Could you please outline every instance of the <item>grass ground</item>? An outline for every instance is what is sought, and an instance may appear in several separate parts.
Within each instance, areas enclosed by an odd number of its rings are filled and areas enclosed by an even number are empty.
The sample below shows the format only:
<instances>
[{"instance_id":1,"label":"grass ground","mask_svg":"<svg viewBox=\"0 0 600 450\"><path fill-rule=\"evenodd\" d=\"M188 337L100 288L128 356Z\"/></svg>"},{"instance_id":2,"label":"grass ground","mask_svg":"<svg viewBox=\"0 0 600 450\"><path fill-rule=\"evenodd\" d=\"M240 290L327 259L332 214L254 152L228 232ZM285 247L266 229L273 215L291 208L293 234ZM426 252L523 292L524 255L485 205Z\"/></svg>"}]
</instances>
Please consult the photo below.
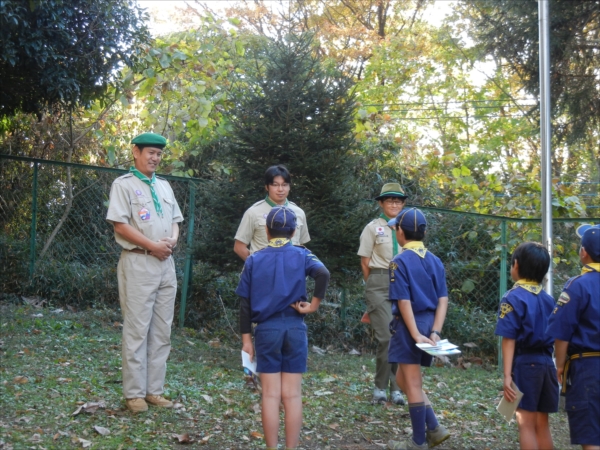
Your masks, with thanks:
<instances>
[{"instance_id":1,"label":"grass ground","mask_svg":"<svg viewBox=\"0 0 600 450\"><path fill-rule=\"evenodd\" d=\"M11 305L0 305L0 449L55 449L88 447L102 449L166 449L170 448L249 449L264 448L260 416L260 395L246 382L240 367L240 344L235 341L221 342L191 330L174 330L172 354L168 363L166 395L175 401L177 408L169 410L152 408L147 412L134 415L128 412L121 397L120 372L120 315L115 311L62 312ZM389 404L370 405L374 363L372 356L353 356L333 350L324 355L309 353L309 370L303 382L304 421L300 449L381 449L389 439L408 437L410 423L407 408ZM446 367L424 369L425 388L443 424L452 432L452 438L439 449L518 449L516 424L504 422L495 409L500 396L501 380L495 368L472 366L468 370ZM568 428L565 412L551 415L551 424L556 448L568 448ZM90 402L100 403L96 409Z\"/></svg>"}]
</instances>

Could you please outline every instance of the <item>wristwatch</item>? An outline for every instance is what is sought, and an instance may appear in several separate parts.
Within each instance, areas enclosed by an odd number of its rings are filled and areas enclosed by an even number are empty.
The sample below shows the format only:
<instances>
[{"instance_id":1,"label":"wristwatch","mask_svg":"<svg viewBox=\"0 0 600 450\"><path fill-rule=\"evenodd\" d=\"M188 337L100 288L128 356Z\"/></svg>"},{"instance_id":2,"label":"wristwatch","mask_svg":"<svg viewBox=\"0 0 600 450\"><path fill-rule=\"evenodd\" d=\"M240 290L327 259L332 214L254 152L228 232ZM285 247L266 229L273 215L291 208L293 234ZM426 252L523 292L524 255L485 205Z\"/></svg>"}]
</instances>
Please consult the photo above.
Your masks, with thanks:
<instances>
[{"instance_id":1,"label":"wristwatch","mask_svg":"<svg viewBox=\"0 0 600 450\"><path fill-rule=\"evenodd\" d=\"M435 334L439 336L441 339L441 334L440 332L436 330L432 330L431 333L431 334Z\"/></svg>"}]
</instances>

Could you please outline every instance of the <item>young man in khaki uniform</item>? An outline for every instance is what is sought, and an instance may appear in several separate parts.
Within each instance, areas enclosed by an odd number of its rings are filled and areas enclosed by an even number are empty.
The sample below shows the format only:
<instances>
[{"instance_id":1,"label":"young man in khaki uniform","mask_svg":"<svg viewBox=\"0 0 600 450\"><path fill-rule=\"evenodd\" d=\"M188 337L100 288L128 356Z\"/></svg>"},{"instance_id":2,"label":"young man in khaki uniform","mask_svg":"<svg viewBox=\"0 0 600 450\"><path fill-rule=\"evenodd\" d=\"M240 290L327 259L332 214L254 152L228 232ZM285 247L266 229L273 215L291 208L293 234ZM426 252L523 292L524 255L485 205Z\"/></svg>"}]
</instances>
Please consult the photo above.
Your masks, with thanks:
<instances>
[{"instance_id":1,"label":"young man in khaki uniform","mask_svg":"<svg viewBox=\"0 0 600 450\"><path fill-rule=\"evenodd\" d=\"M395 234L387 225L388 221L397 216L403 208L407 197L398 183L387 183L383 187L379 196L375 198L379 203L383 213L367 225L360 236L360 246L358 254L361 258L361 267L366 285L366 299L368 316L377 341L375 385L373 396L373 402L383 402L388 401L386 391L389 385L391 401L396 404L403 405L404 400L395 376L397 365L389 365L388 360L388 346L391 336L389 329L389 325L392 319L391 306L388 300L389 294L389 265L394 256L403 250L396 240Z\"/></svg>"},{"instance_id":2,"label":"young man in khaki uniform","mask_svg":"<svg viewBox=\"0 0 600 450\"><path fill-rule=\"evenodd\" d=\"M166 361L170 352L170 338L177 284L172 252L177 243L179 232L179 224L183 218L172 189L167 181L154 175L162 156L162 150L166 145L166 138L153 133L144 133L132 140L135 166L130 168L131 172L118 178L112 183L107 219L114 226L116 242L123 248L117 269L120 303L123 317L122 360L123 391L128 409L134 412L146 411L149 403L156 406L172 407L173 403L162 396L166 371Z\"/></svg>"},{"instance_id":3,"label":"young man in khaki uniform","mask_svg":"<svg viewBox=\"0 0 600 450\"><path fill-rule=\"evenodd\" d=\"M281 205L290 208L296 214L297 222L296 232L291 239L293 244L304 244L310 241L305 213L301 208L287 200L290 190L291 177L286 167L282 165L268 167L265 173L265 188L267 195L264 200L255 203L245 212L235 236L234 252L244 261L251 254L268 246L268 241L265 228L267 215L275 205Z\"/></svg>"}]
</instances>

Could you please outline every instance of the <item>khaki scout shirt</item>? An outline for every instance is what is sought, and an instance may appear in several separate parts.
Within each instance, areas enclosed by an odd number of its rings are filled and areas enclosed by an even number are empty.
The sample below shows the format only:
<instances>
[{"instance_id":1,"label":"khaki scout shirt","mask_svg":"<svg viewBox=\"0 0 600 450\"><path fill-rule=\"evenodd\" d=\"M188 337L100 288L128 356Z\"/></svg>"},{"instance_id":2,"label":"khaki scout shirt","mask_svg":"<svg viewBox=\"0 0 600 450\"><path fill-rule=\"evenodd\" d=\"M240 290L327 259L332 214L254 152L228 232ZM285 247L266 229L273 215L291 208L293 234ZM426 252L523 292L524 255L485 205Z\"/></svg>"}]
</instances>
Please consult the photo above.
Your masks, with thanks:
<instances>
[{"instance_id":1,"label":"khaki scout shirt","mask_svg":"<svg viewBox=\"0 0 600 450\"><path fill-rule=\"evenodd\" d=\"M272 207L264 199L257 202L245 212L234 239L250 245L250 253L253 253L268 246L268 242L265 228L267 215L271 211ZM293 210L296 215L297 223L296 231L292 239L292 244L304 244L310 241L305 214L304 211L292 202L288 202L288 207Z\"/></svg>"},{"instance_id":2,"label":"khaki scout shirt","mask_svg":"<svg viewBox=\"0 0 600 450\"><path fill-rule=\"evenodd\" d=\"M157 216L149 185L143 182L132 174L128 173L114 180L111 188L108 211L106 220L113 224L117 222L129 224L139 231L146 237L153 241L158 241L165 237L172 237L172 224L184 221L170 184L164 178L156 177L155 189L163 211L163 218ZM115 232L115 241L128 251L137 247Z\"/></svg>"},{"instance_id":3,"label":"khaki scout shirt","mask_svg":"<svg viewBox=\"0 0 600 450\"><path fill-rule=\"evenodd\" d=\"M360 246L357 254L362 257L366 257L370 258L369 267L372 269L388 269L390 261L393 259L393 241L392 234L394 231L389 228L386 220L382 218L375 219L366 226L360 236ZM403 250L398 243L398 249L399 253Z\"/></svg>"}]
</instances>

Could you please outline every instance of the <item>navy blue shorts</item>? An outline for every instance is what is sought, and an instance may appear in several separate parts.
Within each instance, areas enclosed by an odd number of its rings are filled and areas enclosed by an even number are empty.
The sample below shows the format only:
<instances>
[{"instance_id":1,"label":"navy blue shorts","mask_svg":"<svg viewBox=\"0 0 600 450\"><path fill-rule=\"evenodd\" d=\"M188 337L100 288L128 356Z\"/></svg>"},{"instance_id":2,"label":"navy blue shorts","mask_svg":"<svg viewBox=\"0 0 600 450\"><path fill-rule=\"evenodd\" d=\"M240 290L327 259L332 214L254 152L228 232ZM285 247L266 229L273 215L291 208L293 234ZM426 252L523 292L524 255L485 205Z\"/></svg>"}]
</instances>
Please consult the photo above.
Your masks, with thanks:
<instances>
[{"instance_id":1,"label":"navy blue shorts","mask_svg":"<svg viewBox=\"0 0 600 450\"><path fill-rule=\"evenodd\" d=\"M567 412L570 430L571 444L576 445L600 445L600 356L571 360L567 379L571 382L567 385L565 408Z\"/></svg>"},{"instance_id":2,"label":"navy blue shorts","mask_svg":"<svg viewBox=\"0 0 600 450\"><path fill-rule=\"evenodd\" d=\"M270 318L264 322L260 323L255 327L254 334L255 348L258 373L277 373L281 372L292 373L304 373L307 369L308 341L307 336L307 328L302 316L282 316L274 318Z\"/></svg>"},{"instance_id":3,"label":"navy blue shorts","mask_svg":"<svg viewBox=\"0 0 600 450\"><path fill-rule=\"evenodd\" d=\"M391 338L389 343L388 358L388 363L411 364L419 364L426 367L431 366L433 356L419 349L401 317L399 318L394 317L390 324ZM432 329L434 318L434 313L429 314L419 315L414 316L417 328L422 335L429 337Z\"/></svg>"},{"instance_id":4,"label":"navy blue shorts","mask_svg":"<svg viewBox=\"0 0 600 450\"><path fill-rule=\"evenodd\" d=\"M559 396L559 387L556 375L556 368L550 355L525 354L523 355L515 355L513 366L513 380L516 385L524 394L520 402L518 407L526 411L548 413L553 413L558 411Z\"/></svg>"}]
</instances>

